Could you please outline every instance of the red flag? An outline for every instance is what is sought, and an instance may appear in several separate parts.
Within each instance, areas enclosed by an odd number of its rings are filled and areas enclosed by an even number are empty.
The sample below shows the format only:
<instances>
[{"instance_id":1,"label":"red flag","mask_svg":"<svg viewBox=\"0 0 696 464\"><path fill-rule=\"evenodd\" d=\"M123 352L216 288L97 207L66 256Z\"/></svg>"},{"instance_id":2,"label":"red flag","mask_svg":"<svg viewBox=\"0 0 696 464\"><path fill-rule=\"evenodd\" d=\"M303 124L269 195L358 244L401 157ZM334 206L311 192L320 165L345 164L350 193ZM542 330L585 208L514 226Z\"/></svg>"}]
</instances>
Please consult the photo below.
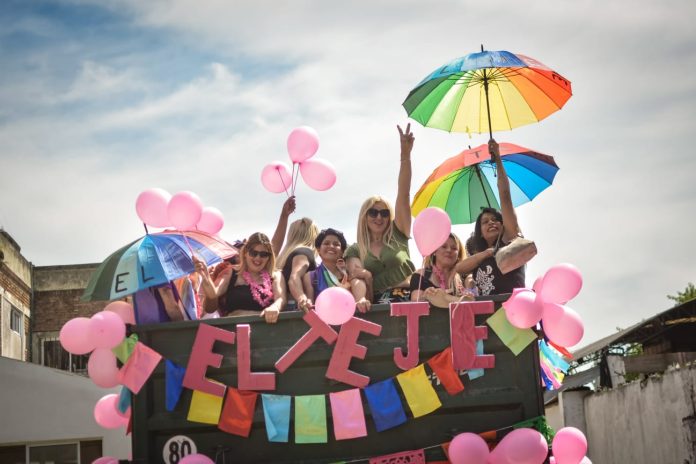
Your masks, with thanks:
<instances>
[{"instance_id":1,"label":"red flag","mask_svg":"<svg viewBox=\"0 0 696 464\"><path fill-rule=\"evenodd\" d=\"M435 373L446 390L449 395L455 395L463 391L464 387L458 374L453 368L451 347L449 347L426 362Z\"/></svg>"},{"instance_id":2,"label":"red flag","mask_svg":"<svg viewBox=\"0 0 696 464\"><path fill-rule=\"evenodd\" d=\"M228 433L245 437L249 436L254 414L258 393L250 391L241 391L232 387L228 387L227 390L225 403L218 424L218 428Z\"/></svg>"}]
</instances>

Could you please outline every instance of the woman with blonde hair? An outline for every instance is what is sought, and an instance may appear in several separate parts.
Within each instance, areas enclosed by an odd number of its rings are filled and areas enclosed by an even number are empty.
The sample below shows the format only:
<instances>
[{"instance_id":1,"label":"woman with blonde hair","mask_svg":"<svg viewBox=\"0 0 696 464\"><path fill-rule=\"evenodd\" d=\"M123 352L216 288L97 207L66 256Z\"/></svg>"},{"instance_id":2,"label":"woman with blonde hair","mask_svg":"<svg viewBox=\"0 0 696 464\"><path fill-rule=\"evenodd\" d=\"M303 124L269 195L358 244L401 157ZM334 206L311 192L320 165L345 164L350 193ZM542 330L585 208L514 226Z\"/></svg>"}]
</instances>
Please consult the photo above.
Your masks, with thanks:
<instances>
[{"instance_id":1,"label":"woman with blonde hair","mask_svg":"<svg viewBox=\"0 0 696 464\"><path fill-rule=\"evenodd\" d=\"M305 309L308 303L305 289L303 287L303 277L307 272L316 269L316 251L314 245L319 229L311 219L305 217L290 224L287 235L287 242L280 253L276 264L277 269L281 270L292 298L297 302L298 308Z\"/></svg>"},{"instance_id":2,"label":"woman with blonde hair","mask_svg":"<svg viewBox=\"0 0 696 464\"><path fill-rule=\"evenodd\" d=\"M371 301L382 303L393 301L409 301L409 277L416 268L410 260L408 243L411 225L410 196L411 174L411 156L414 140L409 123L404 131L397 125L400 136L400 166L395 210L387 200L379 196L370 197L362 205L358 219L357 242L349 247L345 253L352 289L359 311L364 312L369 309Z\"/></svg>"}]
</instances>

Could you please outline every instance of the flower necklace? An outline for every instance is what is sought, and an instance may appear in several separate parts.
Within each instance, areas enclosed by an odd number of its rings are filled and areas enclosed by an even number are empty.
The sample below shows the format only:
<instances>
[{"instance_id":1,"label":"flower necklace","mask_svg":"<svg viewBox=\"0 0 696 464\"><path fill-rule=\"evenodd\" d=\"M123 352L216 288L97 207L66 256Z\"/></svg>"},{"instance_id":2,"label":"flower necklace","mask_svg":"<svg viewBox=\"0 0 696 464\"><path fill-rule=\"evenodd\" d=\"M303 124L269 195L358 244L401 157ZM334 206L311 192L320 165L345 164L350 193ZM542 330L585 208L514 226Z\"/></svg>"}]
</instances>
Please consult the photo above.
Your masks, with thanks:
<instances>
[{"instance_id":1,"label":"flower necklace","mask_svg":"<svg viewBox=\"0 0 696 464\"><path fill-rule=\"evenodd\" d=\"M432 268L435 275L439 281L439 287L444 290L448 289L446 281L444 277L443 271L437 266L433 265ZM455 276L454 281L454 285L458 294L460 295L464 293L464 289L462 283Z\"/></svg>"},{"instance_id":2,"label":"flower necklace","mask_svg":"<svg viewBox=\"0 0 696 464\"><path fill-rule=\"evenodd\" d=\"M264 269L260 274L262 281L261 285L252 279L250 274L248 271L244 271L242 275L245 280L248 284L253 298L262 308L266 308L273 300L273 293L271 279L269 273Z\"/></svg>"}]
</instances>

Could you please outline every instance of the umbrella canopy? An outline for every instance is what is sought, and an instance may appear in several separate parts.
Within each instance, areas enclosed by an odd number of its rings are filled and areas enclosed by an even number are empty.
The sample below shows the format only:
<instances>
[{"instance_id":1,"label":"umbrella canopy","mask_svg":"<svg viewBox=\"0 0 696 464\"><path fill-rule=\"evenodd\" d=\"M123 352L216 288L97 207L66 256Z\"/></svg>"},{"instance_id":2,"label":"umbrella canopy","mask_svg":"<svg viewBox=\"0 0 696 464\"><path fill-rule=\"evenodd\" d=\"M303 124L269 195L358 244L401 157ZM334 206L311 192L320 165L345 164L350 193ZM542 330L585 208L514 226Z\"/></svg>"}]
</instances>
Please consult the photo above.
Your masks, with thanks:
<instances>
[{"instance_id":1,"label":"umbrella canopy","mask_svg":"<svg viewBox=\"0 0 696 464\"><path fill-rule=\"evenodd\" d=\"M482 208L489 207L500 209L495 164L492 160L486 144L466 150L447 160L435 169L416 194L412 206L412 215L415 216L426 207L435 206L440 207L448 213L453 224L467 224L475 221ZM559 168L552 157L514 144L499 143L501 159L510 182L511 195L514 207L530 201L551 184Z\"/></svg>"},{"instance_id":2,"label":"umbrella canopy","mask_svg":"<svg viewBox=\"0 0 696 464\"><path fill-rule=\"evenodd\" d=\"M82 301L97 301L118 299L146 288L158 286L189 274L195 270L192 261L191 248L196 255L210 266L236 254L237 250L222 240L199 231L186 233L187 239L180 233L168 231L163 233L149 234L121 248L105 259L91 277L82 297Z\"/></svg>"},{"instance_id":3,"label":"umbrella canopy","mask_svg":"<svg viewBox=\"0 0 696 464\"><path fill-rule=\"evenodd\" d=\"M422 80L410 93L403 104L409 116L423 125L452 132L480 133L512 129L516 127L540 121L561 108L572 95L571 82L539 62L526 56L505 51L482 51L478 53L472 53L454 60L442 66Z\"/></svg>"}]
</instances>

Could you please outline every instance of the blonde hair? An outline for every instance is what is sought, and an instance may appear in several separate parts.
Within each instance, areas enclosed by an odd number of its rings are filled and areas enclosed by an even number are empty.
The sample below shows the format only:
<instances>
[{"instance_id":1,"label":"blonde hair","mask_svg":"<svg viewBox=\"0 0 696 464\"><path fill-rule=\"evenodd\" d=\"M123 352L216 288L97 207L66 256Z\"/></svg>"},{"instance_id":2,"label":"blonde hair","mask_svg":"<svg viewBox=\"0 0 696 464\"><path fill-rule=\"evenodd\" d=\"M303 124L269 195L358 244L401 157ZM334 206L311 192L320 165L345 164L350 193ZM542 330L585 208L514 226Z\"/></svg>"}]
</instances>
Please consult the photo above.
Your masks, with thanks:
<instances>
[{"instance_id":1,"label":"blonde hair","mask_svg":"<svg viewBox=\"0 0 696 464\"><path fill-rule=\"evenodd\" d=\"M241 258L241 264L239 272L241 274L247 270L247 262L246 262L248 251L259 245L263 245L270 254L270 256L264 268L269 274L273 273L275 265L275 256L273 252L272 245L268 237L264 234L260 232L256 232L251 235L240 250Z\"/></svg>"},{"instance_id":2,"label":"blonde hair","mask_svg":"<svg viewBox=\"0 0 696 464\"><path fill-rule=\"evenodd\" d=\"M359 214L357 230L357 242L360 260L364 261L369 251L370 240L371 242L368 226L367 215L367 211L380 201L385 204L390 213L390 221L382 237L382 242L387 246L392 248L394 223L394 210L389 202L380 196L372 196L366 200L362 205ZM409 231L403 232L408 235Z\"/></svg>"},{"instance_id":3,"label":"blonde hair","mask_svg":"<svg viewBox=\"0 0 696 464\"><path fill-rule=\"evenodd\" d=\"M453 239L457 247L457 260L447 283L448 288L453 288L456 294L458 290L458 287L462 286L464 282L461 277L456 271L456 263L463 260L465 256L465 252L464 247L461 241L454 233L450 233L447 240ZM433 254L426 256L424 260L424 269L435 265L435 251Z\"/></svg>"},{"instance_id":4,"label":"blonde hair","mask_svg":"<svg viewBox=\"0 0 696 464\"><path fill-rule=\"evenodd\" d=\"M314 243L319 233L319 227L309 218L305 217L295 221L289 225L286 244L278 255L277 264L277 268L281 269L285 266L288 256L296 249L300 247L307 247L311 249L316 253Z\"/></svg>"}]
</instances>

